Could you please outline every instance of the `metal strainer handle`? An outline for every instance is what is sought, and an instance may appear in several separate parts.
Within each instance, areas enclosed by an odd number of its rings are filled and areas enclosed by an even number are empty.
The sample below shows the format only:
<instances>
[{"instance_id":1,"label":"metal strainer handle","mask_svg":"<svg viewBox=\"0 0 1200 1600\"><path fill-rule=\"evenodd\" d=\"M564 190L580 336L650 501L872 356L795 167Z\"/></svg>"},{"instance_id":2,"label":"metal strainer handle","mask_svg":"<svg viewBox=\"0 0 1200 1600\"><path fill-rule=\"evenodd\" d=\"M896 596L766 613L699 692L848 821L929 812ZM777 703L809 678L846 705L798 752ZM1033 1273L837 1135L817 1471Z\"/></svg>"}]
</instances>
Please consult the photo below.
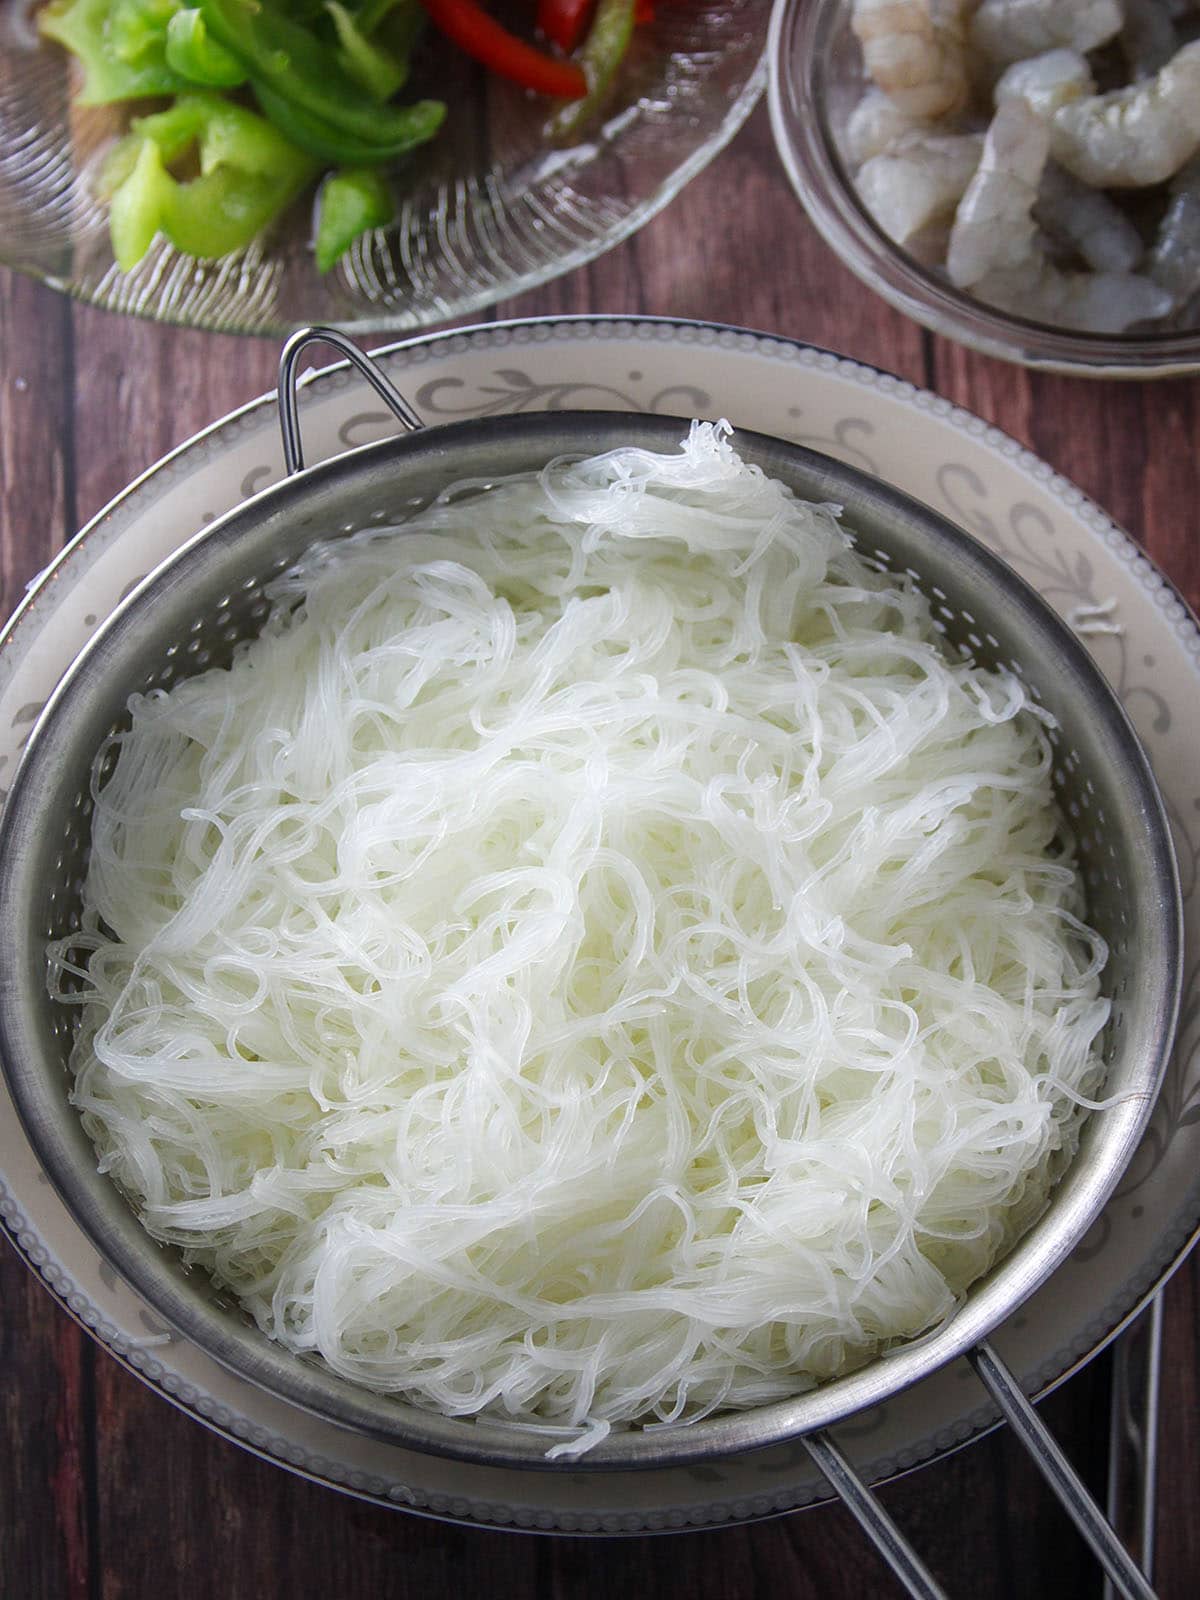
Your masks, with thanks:
<instances>
[{"instance_id":1,"label":"metal strainer handle","mask_svg":"<svg viewBox=\"0 0 1200 1600\"><path fill-rule=\"evenodd\" d=\"M424 428L424 423L375 362L342 334L329 327L314 326L297 330L287 340L281 352L278 381L278 401L285 467L289 476L303 469L304 464L298 405L298 366L301 355L313 343L330 345L347 359L386 404L407 432Z\"/></svg>"},{"instance_id":2,"label":"metal strainer handle","mask_svg":"<svg viewBox=\"0 0 1200 1600\"><path fill-rule=\"evenodd\" d=\"M1101 1510L1013 1376L986 1339L969 1351L967 1358L1011 1428L1098 1559L1112 1587L1127 1600L1155 1600L1155 1591L1104 1517ZM945 1600L945 1595L892 1519L823 1429L802 1438L813 1460L914 1600Z\"/></svg>"}]
</instances>

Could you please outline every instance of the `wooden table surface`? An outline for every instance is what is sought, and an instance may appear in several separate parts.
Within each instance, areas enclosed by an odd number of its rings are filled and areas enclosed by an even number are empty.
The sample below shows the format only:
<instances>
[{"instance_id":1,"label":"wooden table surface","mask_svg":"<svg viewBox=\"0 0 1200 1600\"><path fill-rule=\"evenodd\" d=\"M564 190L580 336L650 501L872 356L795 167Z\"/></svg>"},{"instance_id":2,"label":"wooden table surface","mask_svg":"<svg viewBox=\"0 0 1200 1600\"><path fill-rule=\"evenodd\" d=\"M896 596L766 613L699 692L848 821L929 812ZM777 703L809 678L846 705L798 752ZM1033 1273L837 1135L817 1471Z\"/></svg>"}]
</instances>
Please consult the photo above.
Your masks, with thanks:
<instances>
[{"instance_id":1,"label":"wooden table surface","mask_svg":"<svg viewBox=\"0 0 1200 1600\"><path fill-rule=\"evenodd\" d=\"M0 1600L268 1600L291 1595L350 1600L635 1596L647 1600L896 1596L901 1591L840 1509L826 1508L717 1532L611 1541L525 1536L448 1526L355 1502L254 1458L178 1413L82 1335L6 1245L0 1259ZM675 314L774 330L892 370L997 423L1072 479L1146 545L1194 605L1200 601L1200 380L1114 386L1026 373L934 338L883 305L842 268L808 226L785 183L761 109L731 148L631 242L549 287L496 307L494 316L602 311ZM7 615L54 549L133 477L198 428L273 384L275 344L165 329L80 307L28 280L0 274L0 604ZM1084 1547L1013 1442L999 1433L884 1490L883 1498L953 1597L1099 1596L1102 1585ZM1164 1600L1200 1593L1200 1270L1194 1257L1166 1289L1165 1399L1160 1436L1157 1585ZM1044 1413L1091 1484L1102 1494L1111 1363L1103 1356L1044 1403Z\"/></svg>"}]
</instances>

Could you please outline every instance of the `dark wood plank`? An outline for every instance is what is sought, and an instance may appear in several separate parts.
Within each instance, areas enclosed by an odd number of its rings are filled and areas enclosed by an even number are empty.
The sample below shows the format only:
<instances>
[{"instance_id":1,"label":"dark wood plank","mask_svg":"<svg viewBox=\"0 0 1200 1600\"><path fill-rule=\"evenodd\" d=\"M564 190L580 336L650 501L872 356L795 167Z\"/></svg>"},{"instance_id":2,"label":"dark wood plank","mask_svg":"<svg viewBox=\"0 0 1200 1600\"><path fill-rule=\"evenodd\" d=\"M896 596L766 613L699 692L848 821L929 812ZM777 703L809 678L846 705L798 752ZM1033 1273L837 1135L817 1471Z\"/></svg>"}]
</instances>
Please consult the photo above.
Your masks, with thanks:
<instances>
[{"instance_id":1,"label":"dark wood plank","mask_svg":"<svg viewBox=\"0 0 1200 1600\"><path fill-rule=\"evenodd\" d=\"M73 379L70 304L32 282L4 272L0 277L0 460L0 614L6 617L20 600L26 584L62 543L74 513L71 478L72 460L71 414Z\"/></svg>"},{"instance_id":2,"label":"dark wood plank","mask_svg":"<svg viewBox=\"0 0 1200 1600\"><path fill-rule=\"evenodd\" d=\"M1200 1481L1200 1362L1197 1358L1200 1331L1200 1254L1194 1252L1166 1289L1163 1355L1164 1401L1159 1430L1160 1469L1158 1483L1156 1536L1158 1549L1159 1590L1163 1600L1192 1600L1200 1586L1200 1518L1197 1514L1197 1486Z\"/></svg>"},{"instance_id":3,"label":"dark wood plank","mask_svg":"<svg viewBox=\"0 0 1200 1600\"><path fill-rule=\"evenodd\" d=\"M91 1567L89 1512L90 1450L89 1388L94 1357L92 1345L6 1246L0 1252L0 1574L0 1593L37 1600L85 1600ZM30 282L0 275L0 349L4 357L0 386L0 602L5 614L19 601L28 580L62 543L72 518L70 399L72 388L70 309L67 303Z\"/></svg>"},{"instance_id":4,"label":"dark wood plank","mask_svg":"<svg viewBox=\"0 0 1200 1600\"><path fill-rule=\"evenodd\" d=\"M77 489L79 520L86 520L144 470L199 429L274 385L278 351L272 342L172 329L79 306L72 308L77 358L73 421L78 476Z\"/></svg>"},{"instance_id":5,"label":"dark wood plank","mask_svg":"<svg viewBox=\"0 0 1200 1600\"><path fill-rule=\"evenodd\" d=\"M0 1394L0 1592L27 1600L87 1600L94 1565L89 1495L92 1467L89 1386L95 1355L89 1340L61 1310L7 1244L0 1249Z\"/></svg>"}]
</instances>

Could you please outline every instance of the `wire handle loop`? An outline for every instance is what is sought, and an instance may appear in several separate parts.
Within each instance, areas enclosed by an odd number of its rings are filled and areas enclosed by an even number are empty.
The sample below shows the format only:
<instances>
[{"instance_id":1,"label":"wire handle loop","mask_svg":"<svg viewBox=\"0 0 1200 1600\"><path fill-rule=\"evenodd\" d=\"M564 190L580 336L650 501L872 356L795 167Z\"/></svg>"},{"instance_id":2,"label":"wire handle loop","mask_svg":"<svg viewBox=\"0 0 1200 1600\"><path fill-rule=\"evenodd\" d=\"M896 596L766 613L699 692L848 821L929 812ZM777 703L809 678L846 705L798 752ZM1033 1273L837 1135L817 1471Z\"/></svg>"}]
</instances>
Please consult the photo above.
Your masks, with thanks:
<instances>
[{"instance_id":1,"label":"wire handle loop","mask_svg":"<svg viewBox=\"0 0 1200 1600\"><path fill-rule=\"evenodd\" d=\"M287 340L281 352L278 381L278 404L286 473L290 476L304 469L304 459L298 407L298 365L301 356L307 348L316 343L326 344L338 351L359 373L388 407L406 431L416 431L424 427L422 420L385 375L377 363L344 335L329 327L315 326L297 330Z\"/></svg>"},{"instance_id":2,"label":"wire handle loop","mask_svg":"<svg viewBox=\"0 0 1200 1600\"><path fill-rule=\"evenodd\" d=\"M1091 1495L1023 1391L1009 1368L1001 1361L988 1341L982 1340L967 1357L1013 1431L1099 1561L1110 1583L1125 1600L1157 1600L1152 1586L1118 1538Z\"/></svg>"},{"instance_id":3,"label":"wire handle loop","mask_svg":"<svg viewBox=\"0 0 1200 1600\"><path fill-rule=\"evenodd\" d=\"M1152 1586L1128 1552L1011 1373L986 1339L967 1352L967 1358L1020 1442L1099 1561L1112 1588L1125 1600L1157 1600ZM802 1437L804 1445L832 1488L883 1557L912 1600L945 1600L945 1595L896 1524L827 1433L819 1430Z\"/></svg>"},{"instance_id":4,"label":"wire handle loop","mask_svg":"<svg viewBox=\"0 0 1200 1600\"><path fill-rule=\"evenodd\" d=\"M947 1600L946 1593L933 1577L896 1524L824 1429L803 1436L802 1441L818 1468L913 1600Z\"/></svg>"}]
</instances>

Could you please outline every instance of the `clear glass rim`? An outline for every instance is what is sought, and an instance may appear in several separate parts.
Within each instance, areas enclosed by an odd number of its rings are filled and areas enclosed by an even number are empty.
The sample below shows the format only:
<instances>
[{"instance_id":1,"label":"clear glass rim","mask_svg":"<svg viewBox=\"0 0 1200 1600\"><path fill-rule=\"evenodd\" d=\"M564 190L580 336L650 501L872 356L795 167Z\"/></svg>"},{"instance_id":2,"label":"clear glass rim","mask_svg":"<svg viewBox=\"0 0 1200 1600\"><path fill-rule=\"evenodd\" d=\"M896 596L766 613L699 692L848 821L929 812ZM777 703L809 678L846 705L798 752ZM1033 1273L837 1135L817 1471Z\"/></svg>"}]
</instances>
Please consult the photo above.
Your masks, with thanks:
<instances>
[{"instance_id":1,"label":"clear glass rim","mask_svg":"<svg viewBox=\"0 0 1200 1600\"><path fill-rule=\"evenodd\" d=\"M724 150L745 123L763 93L767 79L767 43L764 39L753 67L739 92L730 102L719 124L663 179L654 192L629 208L605 233L500 284L484 284L434 315L381 307L348 317L323 316L320 320L350 335L418 334L435 329L449 320L474 316L500 302L537 289L593 261L630 238L665 207ZM103 291L107 277L90 286L45 270L17 254L8 254L0 237L0 265L38 281L80 303L169 327L194 328L225 334L277 339L314 318L281 316L264 322L243 323L234 315L227 320L173 315L169 303L131 310L118 305Z\"/></svg>"},{"instance_id":2,"label":"clear glass rim","mask_svg":"<svg viewBox=\"0 0 1200 1600\"><path fill-rule=\"evenodd\" d=\"M827 113L827 72L837 27L846 14L845 0L780 0L773 11L768 44L768 104L775 143L791 185L815 227L832 250L867 286L914 321L985 354L1035 368L1093 377L1170 377L1200 372L1200 332L1149 334L1134 337L1068 332L991 309L941 281L904 254L883 233L859 201L836 146Z\"/></svg>"}]
</instances>

